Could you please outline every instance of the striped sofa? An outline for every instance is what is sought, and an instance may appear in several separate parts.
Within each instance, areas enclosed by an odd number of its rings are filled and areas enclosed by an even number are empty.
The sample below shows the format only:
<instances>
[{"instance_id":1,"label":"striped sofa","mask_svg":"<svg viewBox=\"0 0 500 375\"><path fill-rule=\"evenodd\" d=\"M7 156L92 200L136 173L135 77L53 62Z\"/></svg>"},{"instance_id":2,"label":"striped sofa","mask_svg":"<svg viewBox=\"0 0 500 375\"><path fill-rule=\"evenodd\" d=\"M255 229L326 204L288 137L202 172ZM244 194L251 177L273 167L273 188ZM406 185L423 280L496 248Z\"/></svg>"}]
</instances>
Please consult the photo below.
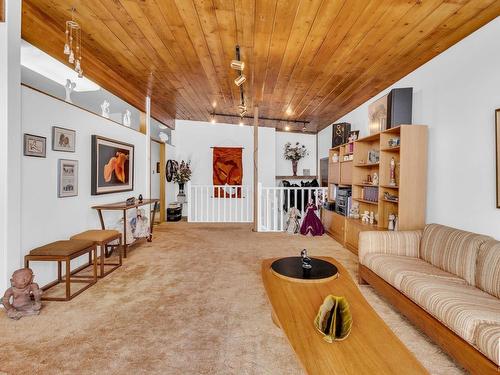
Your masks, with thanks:
<instances>
[{"instance_id":1,"label":"striped sofa","mask_svg":"<svg viewBox=\"0 0 500 375\"><path fill-rule=\"evenodd\" d=\"M496 241L489 237L436 224L430 224L422 231L379 232L360 232L359 247L360 281L369 282L424 331L468 370L473 373L482 373L486 370L496 371L500 365L499 353L500 331L500 241ZM426 311L423 316L418 310ZM484 362L479 366L480 359ZM466 352L471 349L470 355Z\"/></svg>"}]
</instances>

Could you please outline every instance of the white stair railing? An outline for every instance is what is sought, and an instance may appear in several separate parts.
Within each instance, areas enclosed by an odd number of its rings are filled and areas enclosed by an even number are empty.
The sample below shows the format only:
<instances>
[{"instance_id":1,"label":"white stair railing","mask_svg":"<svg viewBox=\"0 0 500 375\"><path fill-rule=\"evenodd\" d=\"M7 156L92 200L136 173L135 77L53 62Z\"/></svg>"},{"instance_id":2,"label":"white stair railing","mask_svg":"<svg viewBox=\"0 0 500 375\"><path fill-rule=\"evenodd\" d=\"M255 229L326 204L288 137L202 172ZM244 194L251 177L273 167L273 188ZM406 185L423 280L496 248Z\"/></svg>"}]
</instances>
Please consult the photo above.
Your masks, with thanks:
<instances>
[{"instance_id":1,"label":"white stair railing","mask_svg":"<svg viewBox=\"0 0 500 375\"><path fill-rule=\"evenodd\" d=\"M300 211L301 218L300 223L303 219L308 202L312 199L317 206L321 205L322 199L327 193L327 187L263 187L259 185L259 197L258 230L261 232L280 232L285 230L287 218L291 208L294 207ZM315 212L319 216L319 210Z\"/></svg>"},{"instance_id":2,"label":"white stair railing","mask_svg":"<svg viewBox=\"0 0 500 375\"><path fill-rule=\"evenodd\" d=\"M225 223L249 222L253 222L253 196L251 186L235 185L193 185L188 183L187 205L188 213L188 222L196 222Z\"/></svg>"}]
</instances>

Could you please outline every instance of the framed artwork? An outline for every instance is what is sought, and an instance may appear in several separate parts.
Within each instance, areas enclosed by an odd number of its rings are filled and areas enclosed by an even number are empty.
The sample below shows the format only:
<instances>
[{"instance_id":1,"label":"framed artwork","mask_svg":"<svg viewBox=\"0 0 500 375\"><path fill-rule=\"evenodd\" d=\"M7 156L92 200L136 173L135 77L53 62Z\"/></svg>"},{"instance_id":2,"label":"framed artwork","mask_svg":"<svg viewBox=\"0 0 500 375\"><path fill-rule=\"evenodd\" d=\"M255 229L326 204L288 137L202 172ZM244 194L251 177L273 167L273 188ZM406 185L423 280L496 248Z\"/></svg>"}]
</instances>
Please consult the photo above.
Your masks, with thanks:
<instances>
[{"instance_id":1,"label":"framed artwork","mask_svg":"<svg viewBox=\"0 0 500 375\"><path fill-rule=\"evenodd\" d=\"M495 114L495 129L496 151L496 204L497 208L500 208L500 109L496 109Z\"/></svg>"},{"instance_id":2,"label":"framed artwork","mask_svg":"<svg viewBox=\"0 0 500 375\"><path fill-rule=\"evenodd\" d=\"M73 160L59 159L58 164L58 197L60 198L76 196L78 195L78 160Z\"/></svg>"},{"instance_id":3,"label":"framed artwork","mask_svg":"<svg viewBox=\"0 0 500 375\"><path fill-rule=\"evenodd\" d=\"M52 150L54 151L75 152L76 138L76 133L74 130L53 126L52 129Z\"/></svg>"},{"instance_id":4,"label":"framed artwork","mask_svg":"<svg viewBox=\"0 0 500 375\"><path fill-rule=\"evenodd\" d=\"M24 134L24 145L23 147L25 156L39 157L44 158L46 157L46 138L44 137L34 135L30 134Z\"/></svg>"},{"instance_id":5,"label":"framed artwork","mask_svg":"<svg viewBox=\"0 0 500 375\"><path fill-rule=\"evenodd\" d=\"M369 105L368 107L369 123L369 128L370 134L374 134L387 129L387 119L388 99L388 95L385 95Z\"/></svg>"},{"instance_id":6,"label":"framed artwork","mask_svg":"<svg viewBox=\"0 0 500 375\"><path fill-rule=\"evenodd\" d=\"M92 148L91 153L92 157L91 178L91 194L96 195L121 192L130 191L134 190L134 146L130 144L106 138L96 135L92 135Z\"/></svg>"}]
</instances>

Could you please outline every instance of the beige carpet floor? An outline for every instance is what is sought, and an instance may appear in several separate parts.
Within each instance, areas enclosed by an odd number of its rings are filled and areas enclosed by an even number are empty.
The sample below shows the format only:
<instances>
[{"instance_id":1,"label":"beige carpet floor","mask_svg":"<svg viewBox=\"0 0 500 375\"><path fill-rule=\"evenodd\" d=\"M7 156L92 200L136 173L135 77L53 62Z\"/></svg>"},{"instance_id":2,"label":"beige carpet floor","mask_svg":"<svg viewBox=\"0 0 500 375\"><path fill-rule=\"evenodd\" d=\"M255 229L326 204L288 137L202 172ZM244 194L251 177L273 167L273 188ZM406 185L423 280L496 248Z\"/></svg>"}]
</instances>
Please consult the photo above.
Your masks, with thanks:
<instances>
[{"instance_id":1,"label":"beige carpet floor","mask_svg":"<svg viewBox=\"0 0 500 375\"><path fill-rule=\"evenodd\" d=\"M313 238L283 234L251 233L249 225L226 225L190 224L181 222L164 224L156 228L154 242L142 244L132 250L122 267L70 302L46 302L40 316L11 321L0 310L0 371L9 374L261 374L291 375L303 373L283 334L271 321L271 311L260 277L260 261L265 258L298 254L302 248L307 248L310 254L334 256L356 277L357 258L329 237ZM362 292L387 323L432 374L454 375L463 373L450 359L367 286L361 286Z\"/></svg>"}]
</instances>

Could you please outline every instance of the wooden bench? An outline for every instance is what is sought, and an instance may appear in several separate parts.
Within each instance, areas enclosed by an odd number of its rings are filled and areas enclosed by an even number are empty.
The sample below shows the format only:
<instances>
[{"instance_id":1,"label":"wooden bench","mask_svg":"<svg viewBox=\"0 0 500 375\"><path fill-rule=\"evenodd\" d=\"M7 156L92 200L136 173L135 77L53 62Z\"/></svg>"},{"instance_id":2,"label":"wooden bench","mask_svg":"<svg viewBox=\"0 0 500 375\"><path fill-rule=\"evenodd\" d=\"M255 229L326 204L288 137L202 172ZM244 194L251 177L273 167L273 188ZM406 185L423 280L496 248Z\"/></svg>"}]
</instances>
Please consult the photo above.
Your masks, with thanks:
<instances>
[{"instance_id":1,"label":"wooden bench","mask_svg":"<svg viewBox=\"0 0 500 375\"><path fill-rule=\"evenodd\" d=\"M313 282L289 281L272 273L270 266L275 259L264 260L262 264L262 278L268 296L272 306L273 320L282 329L306 372L311 375L350 374L427 374L428 372L378 315L365 299L359 289L343 266L332 258L326 257L318 257L334 264L339 269L339 277L333 280ZM318 310L324 299L329 294L345 296L350 305L353 321L352 331L344 341L335 342L331 344L324 341L320 333L316 331L313 322Z\"/></svg>"},{"instance_id":2,"label":"wooden bench","mask_svg":"<svg viewBox=\"0 0 500 375\"><path fill-rule=\"evenodd\" d=\"M93 241L79 240L64 240L51 243L41 247L31 250L29 254L25 256L25 267L28 268L31 261L57 261L57 279L41 288L45 291L63 282L62 267L62 262L65 262L65 273L64 277L65 289L65 297L51 297L46 295L42 295L42 300L55 301L68 301L84 291L97 282L97 252L95 243ZM93 259L92 263L93 267L93 277L89 278L80 278L76 279L70 277L74 274L89 266L88 264L71 271L71 260L86 254L89 254L89 260ZM72 294L71 291L71 282L78 283L86 283L87 285Z\"/></svg>"}]
</instances>

